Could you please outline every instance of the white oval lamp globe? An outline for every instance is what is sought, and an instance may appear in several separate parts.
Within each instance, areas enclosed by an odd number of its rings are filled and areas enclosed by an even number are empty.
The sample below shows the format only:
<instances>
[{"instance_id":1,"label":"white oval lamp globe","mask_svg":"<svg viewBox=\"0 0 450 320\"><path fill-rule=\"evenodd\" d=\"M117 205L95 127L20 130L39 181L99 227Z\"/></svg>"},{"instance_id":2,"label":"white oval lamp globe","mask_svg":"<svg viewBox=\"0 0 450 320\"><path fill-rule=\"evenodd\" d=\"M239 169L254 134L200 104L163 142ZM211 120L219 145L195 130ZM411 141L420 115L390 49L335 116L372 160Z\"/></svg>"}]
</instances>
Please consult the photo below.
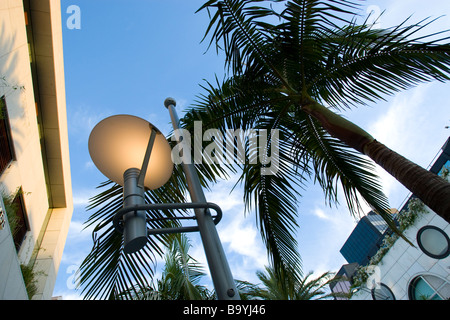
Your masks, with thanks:
<instances>
[{"instance_id":1,"label":"white oval lamp globe","mask_svg":"<svg viewBox=\"0 0 450 320\"><path fill-rule=\"evenodd\" d=\"M105 119L98 123L91 132L89 139L89 152L93 162L102 173L111 180L123 186L124 182L123 176L126 171L131 168L141 169L152 130L157 132L153 146L144 182L144 186L149 189L157 189L166 183L172 174L173 170L173 164L171 156L171 150L167 140L161 132L153 125L149 122L136 116L126 115L116 115Z\"/></svg>"}]
</instances>

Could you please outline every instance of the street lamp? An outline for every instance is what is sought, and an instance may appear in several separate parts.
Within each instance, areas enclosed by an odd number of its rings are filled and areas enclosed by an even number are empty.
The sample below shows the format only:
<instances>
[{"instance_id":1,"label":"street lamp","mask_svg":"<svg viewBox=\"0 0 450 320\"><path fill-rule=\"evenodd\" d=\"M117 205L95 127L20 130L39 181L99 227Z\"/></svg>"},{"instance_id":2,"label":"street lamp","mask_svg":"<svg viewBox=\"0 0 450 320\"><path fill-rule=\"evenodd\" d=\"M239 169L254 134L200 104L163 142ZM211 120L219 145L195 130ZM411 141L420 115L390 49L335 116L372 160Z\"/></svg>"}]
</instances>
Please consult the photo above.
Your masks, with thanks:
<instances>
[{"instance_id":1,"label":"street lamp","mask_svg":"<svg viewBox=\"0 0 450 320\"><path fill-rule=\"evenodd\" d=\"M137 117L128 115L116 115L103 120L94 127L89 138L89 152L94 163L97 167L106 177L124 187L124 207L145 205L144 188L155 189L166 183L173 171L173 163L171 159L171 149L166 139L156 127L147 121ZM133 253L143 248L147 241L146 215L144 209L133 212L128 212L124 217L124 253Z\"/></svg>"},{"instance_id":2,"label":"street lamp","mask_svg":"<svg viewBox=\"0 0 450 320\"><path fill-rule=\"evenodd\" d=\"M116 213L113 219L113 224L117 231L122 232L124 237L124 253L131 254L141 249L147 244L147 235L193 232L198 231L201 237L216 293L218 300L240 300L239 295L215 226L221 220L222 212L218 206L206 201L195 166L187 160L181 163L185 174L192 203L150 204L145 203L145 189L156 189L165 184L171 176L173 169L170 146L164 136L155 126L143 119L128 115L116 115L103 120L94 127L89 138L89 152L94 163L101 172L111 180L123 186L124 197L123 208ZM155 229L147 229L146 210L179 209L189 209L194 209L197 226ZM170 114L176 138L179 143L182 138L179 134L179 120L175 110L176 101L168 97L164 103ZM214 218L210 212L210 208L216 212Z\"/></svg>"},{"instance_id":3,"label":"street lamp","mask_svg":"<svg viewBox=\"0 0 450 320\"><path fill-rule=\"evenodd\" d=\"M92 160L100 171L111 180L123 186L124 184L124 179L123 175L125 171L131 168L141 169L144 161L146 151L150 148L151 156L149 160L143 184L147 188L152 190L160 187L165 184L172 174L173 168L173 163L171 157L171 149L165 137L154 125L143 119L129 115L116 115L105 119L97 124L91 133L89 140L89 150ZM154 144L149 146L149 142ZM152 143L151 139L155 139Z\"/></svg>"}]
</instances>

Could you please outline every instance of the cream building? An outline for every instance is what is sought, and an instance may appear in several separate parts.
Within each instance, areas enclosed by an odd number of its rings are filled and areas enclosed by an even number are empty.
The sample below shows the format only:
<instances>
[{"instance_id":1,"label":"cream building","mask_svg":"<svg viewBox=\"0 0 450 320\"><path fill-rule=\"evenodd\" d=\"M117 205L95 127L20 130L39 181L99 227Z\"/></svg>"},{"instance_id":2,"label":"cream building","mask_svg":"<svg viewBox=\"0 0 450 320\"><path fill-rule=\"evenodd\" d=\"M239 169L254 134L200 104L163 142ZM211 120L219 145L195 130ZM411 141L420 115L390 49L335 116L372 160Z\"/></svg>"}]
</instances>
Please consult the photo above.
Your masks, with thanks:
<instances>
[{"instance_id":1,"label":"cream building","mask_svg":"<svg viewBox=\"0 0 450 320\"><path fill-rule=\"evenodd\" d=\"M413 242L414 248L402 239L398 239L378 263L364 268L368 276L367 280L352 297L350 300L448 300L450 296L450 224L423 205L419 206L419 213L414 224L405 231L404 235Z\"/></svg>"},{"instance_id":2,"label":"cream building","mask_svg":"<svg viewBox=\"0 0 450 320\"><path fill-rule=\"evenodd\" d=\"M0 0L0 105L2 109L0 120L0 190L2 195L15 203L14 209L8 209L9 218L5 213L5 206L1 200L0 225L0 299L29 299L20 266L32 267L35 278L36 289L32 299L50 299L52 294L73 210L69 154L65 93L61 15L60 0ZM12 220L21 221L16 228ZM17 230L13 236L11 230Z\"/></svg>"}]
</instances>

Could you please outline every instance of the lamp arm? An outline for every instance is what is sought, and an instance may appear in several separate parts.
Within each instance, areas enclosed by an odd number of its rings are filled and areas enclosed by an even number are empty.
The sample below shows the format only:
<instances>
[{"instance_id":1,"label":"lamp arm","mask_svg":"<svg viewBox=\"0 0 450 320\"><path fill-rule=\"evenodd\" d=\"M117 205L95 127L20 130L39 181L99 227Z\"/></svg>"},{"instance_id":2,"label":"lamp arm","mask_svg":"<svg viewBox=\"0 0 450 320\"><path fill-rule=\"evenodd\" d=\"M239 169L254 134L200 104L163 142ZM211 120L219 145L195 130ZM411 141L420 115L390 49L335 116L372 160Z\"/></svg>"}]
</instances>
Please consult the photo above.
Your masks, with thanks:
<instances>
[{"instance_id":1,"label":"lamp arm","mask_svg":"<svg viewBox=\"0 0 450 320\"><path fill-rule=\"evenodd\" d=\"M169 204L161 203L154 204L150 204L131 206L125 207L119 210L115 215L113 219L113 225L117 232L123 233L123 228L120 224L121 218L126 214L133 211L148 210L161 210L192 209L196 209L200 208L207 209L212 209L216 211L216 215L213 220L215 225L217 225L221 221L222 217L222 211L220 207L216 204L212 203L167 203ZM180 228L171 228L163 229L152 231L148 234L176 233L187 232L192 232L199 231L198 227L184 227ZM189 218L183 217L174 217L175 220L180 219L196 219L196 217ZM162 218L158 220L166 219Z\"/></svg>"},{"instance_id":2,"label":"lamp arm","mask_svg":"<svg viewBox=\"0 0 450 320\"><path fill-rule=\"evenodd\" d=\"M156 129L151 126L150 127L151 133L147 147L142 166L139 174L138 181L138 186L142 188L144 188L145 178L151 154L156 136L157 132L158 133Z\"/></svg>"}]
</instances>

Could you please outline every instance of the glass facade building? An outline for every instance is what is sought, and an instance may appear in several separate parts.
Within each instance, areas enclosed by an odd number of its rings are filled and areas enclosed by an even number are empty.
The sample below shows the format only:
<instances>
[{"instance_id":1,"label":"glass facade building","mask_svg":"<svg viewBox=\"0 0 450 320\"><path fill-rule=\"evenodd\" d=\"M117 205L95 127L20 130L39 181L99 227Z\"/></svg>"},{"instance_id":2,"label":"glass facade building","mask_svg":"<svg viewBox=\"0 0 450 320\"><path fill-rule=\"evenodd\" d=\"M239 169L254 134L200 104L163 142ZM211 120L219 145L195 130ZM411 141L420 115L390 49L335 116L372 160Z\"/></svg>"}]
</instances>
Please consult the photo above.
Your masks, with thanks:
<instances>
[{"instance_id":1,"label":"glass facade building","mask_svg":"<svg viewBox=\"0 0 450 320\"><path fill-rule=\"evenodd\" d=\"M369 214L361 219L341 249L340 252L347 261L349 263L357 263L362 266L367 264L372 256L377 252L382 241L385 233L388 228L388 226L381 216L371 211Z\"/></svg>"}]
</instances>

